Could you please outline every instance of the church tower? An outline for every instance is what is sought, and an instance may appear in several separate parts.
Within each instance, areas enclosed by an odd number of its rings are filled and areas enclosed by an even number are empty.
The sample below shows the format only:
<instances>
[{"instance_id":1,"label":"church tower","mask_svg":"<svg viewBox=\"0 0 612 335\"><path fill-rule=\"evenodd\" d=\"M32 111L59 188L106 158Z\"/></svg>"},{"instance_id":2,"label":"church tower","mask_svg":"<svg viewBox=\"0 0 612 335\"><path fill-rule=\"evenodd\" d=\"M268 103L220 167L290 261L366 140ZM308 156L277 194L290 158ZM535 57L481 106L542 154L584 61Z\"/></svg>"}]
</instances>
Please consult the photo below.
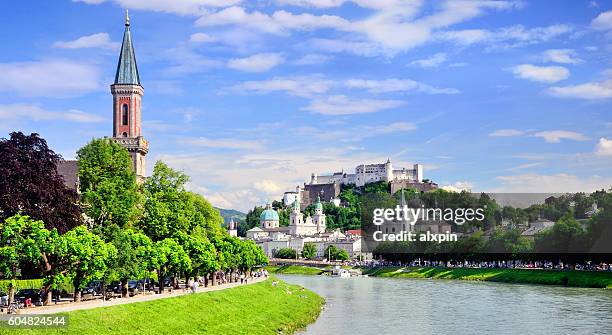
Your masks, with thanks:
<instances>
[{"instance_id":1,"label":"church tower","mask_svg":"<svg viewBox=\"0 0 612 335\"><path fill-rule=\"evenodd\" d=\"M148 151L148 143L142 135L142 97L144 93L144 89L141 85L137 67L134 49L132 43L130 31L130 20L126 9L125 30L114 82L111 86L111 93L113 97L113 139L128 150L132 158L134 170L139 181L143 180L145 176L145 157Z\"/></svg>"}]
</instances>

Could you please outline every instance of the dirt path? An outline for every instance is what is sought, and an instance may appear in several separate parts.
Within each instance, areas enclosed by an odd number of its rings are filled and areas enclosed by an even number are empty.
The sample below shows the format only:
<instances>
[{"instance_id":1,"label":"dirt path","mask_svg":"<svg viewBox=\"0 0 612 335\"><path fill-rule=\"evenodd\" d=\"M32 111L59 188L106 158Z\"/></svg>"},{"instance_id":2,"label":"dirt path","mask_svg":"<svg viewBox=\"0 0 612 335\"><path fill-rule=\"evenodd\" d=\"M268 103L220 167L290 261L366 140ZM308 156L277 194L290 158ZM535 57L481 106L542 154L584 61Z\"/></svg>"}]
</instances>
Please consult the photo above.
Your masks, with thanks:
<instances>
[{"instance_id":1,"label":"dirt path","mask_svg":"<svg viewBox=\"0 0 612 335\"><path fill-rule=\"evenodd\" d=\"M24 315L35 314L50 314L103 307L155 300L180 296L187 294L191 294L191 290L187 289L186 290L181 289L175 290L171 293L167 292L160 294L152 294L140 295L128 298L117 298L105 301L99 299L77 303L72 302L63 304L35 307L18 310L18 314ZM228 283L214 286L204 287L199 287L196 294L232 288L245 285L238 282L234 283ZM247 285L263 281L267 278L250 278Z\"/></svg>"}]
</instances>

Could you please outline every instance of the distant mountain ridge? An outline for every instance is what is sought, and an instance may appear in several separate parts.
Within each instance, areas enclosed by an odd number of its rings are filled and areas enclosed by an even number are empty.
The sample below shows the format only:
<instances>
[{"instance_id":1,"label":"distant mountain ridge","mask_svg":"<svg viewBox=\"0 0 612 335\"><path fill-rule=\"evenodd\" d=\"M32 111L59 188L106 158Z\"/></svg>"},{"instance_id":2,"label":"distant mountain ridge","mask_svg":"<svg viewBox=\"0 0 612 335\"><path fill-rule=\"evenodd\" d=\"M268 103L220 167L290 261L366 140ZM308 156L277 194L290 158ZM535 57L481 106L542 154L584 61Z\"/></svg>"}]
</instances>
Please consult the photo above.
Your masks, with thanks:
<instances>
[{"instance_id":1,"label":"distant mountain ridge","mask_svg":"<svg viewBox=\"0 0 612 335\"><path fill-rule=\"evenodd\" d=\"M226 209L214 207L220 212L221 215L224 219L224 223L227 224L232 218L237 222L242 221L246 219L246 213L241 212L237 210L231 209Z\"/></svg>"}]
</instances>

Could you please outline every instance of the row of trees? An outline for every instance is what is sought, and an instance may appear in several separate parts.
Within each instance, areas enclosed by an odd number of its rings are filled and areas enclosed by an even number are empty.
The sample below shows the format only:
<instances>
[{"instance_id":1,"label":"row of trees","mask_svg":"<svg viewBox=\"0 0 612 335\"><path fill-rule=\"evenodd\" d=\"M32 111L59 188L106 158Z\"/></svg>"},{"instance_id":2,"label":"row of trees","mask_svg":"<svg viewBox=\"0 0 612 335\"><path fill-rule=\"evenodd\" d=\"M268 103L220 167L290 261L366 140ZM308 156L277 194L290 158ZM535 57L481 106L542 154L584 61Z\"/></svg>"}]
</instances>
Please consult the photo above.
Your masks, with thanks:
<instances>
[{"instance_id":1,"label":"row of trees","mask_svg":"<svg viewBox=\"0 0 612 335\"><path fill-rule=\"evenodd\" d=\"M246 272L267 262L264 252L251 241L244 241L227 235L221 227L222 219L219 213L201 196L184 189L189 176L173 170L161 161L156 163L153 174L142 183L137 181L129 154L124 148L109 139L95 139L78 151L79 198L77 193L66 188L56 166L61 160L37 134L11 133L11 139L0 139L0 155L9 158L0 162L0 173L7 171L6 178L0 178L0 269L4 277L15 280L19 277L44 277L45 305L51 302L51 290L68 281L74 286L75 300L79 301L81 290L92 280L110 281L117 280L122 281L124 296L127 292L127 280L157 277L160 281L171 276L176 285L178 277L206 276L215 284L216 273L222 271L235 280L237 271ZM13 288L8 297L13 298Z\"/></svg>"},{"instance_id":2,"label":"row of trees","mask_svg":"<svg viewBox=\"0 0 612 335\"><path fill-rule=\"evenodd\" d=\"M375 256L394 261L396 260L407 261L423 257L433 260L472 260L477 261L519 259L528 260L561 260L567 262L608 261L612 251L612 206L612 194L607 192L607 196L602 198L604 205L603 210L590 220L585 222L579 222L571 213L567 213L562 217L551 227L536 234L533 240L522 236L520 229L495 229L487 236L480 230L461 238L456 242L386 242L372 245Z\"/></svg>"},{"instance_id":3,"label":"row of trees","mask_svg":"<svg viewBox=\"0 0 612 335\"><path fill-rule=\"evenodd\" d=\"M324 252L326 258L333 260L348 260L349 256L348 252L333 245L328 245ZM310 260L314 260L317 256L317 250L316 246L312 243L305 243L303 248L301 252L301 257ZM282 248L275 252L275 257L283 259L296 259L298 255L295 249L289 248Z\"/></svg>"}]
</instances>

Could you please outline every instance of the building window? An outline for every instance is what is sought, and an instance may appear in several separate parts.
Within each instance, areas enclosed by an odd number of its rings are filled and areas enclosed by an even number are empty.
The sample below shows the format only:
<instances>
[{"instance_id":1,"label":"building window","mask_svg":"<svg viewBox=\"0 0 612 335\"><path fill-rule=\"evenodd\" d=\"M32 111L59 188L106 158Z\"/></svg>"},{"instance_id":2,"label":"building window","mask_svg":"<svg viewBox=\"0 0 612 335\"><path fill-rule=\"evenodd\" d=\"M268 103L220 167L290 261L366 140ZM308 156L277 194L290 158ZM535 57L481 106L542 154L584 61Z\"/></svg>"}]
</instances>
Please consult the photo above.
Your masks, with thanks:
<instances>
[{"instance_id":1,"label":"building window","mask_svg":"<svg viewBox=\"0 0 612 335\"><path fill-rule=\"evenodd\" d=\"M124 137L128 137L128 136L127 132L123 132L122 136Z\"/></svg>"},{"instance_id":2,"label":"building window","mask_svg":"<svg viewBox=\"0 0 612 335\"><path fill-rule=\"evenodd\" d=\"M123 104L122 107L122 125L128 125L128 106L127 104Z\"/></svg>"}]
</instances>

